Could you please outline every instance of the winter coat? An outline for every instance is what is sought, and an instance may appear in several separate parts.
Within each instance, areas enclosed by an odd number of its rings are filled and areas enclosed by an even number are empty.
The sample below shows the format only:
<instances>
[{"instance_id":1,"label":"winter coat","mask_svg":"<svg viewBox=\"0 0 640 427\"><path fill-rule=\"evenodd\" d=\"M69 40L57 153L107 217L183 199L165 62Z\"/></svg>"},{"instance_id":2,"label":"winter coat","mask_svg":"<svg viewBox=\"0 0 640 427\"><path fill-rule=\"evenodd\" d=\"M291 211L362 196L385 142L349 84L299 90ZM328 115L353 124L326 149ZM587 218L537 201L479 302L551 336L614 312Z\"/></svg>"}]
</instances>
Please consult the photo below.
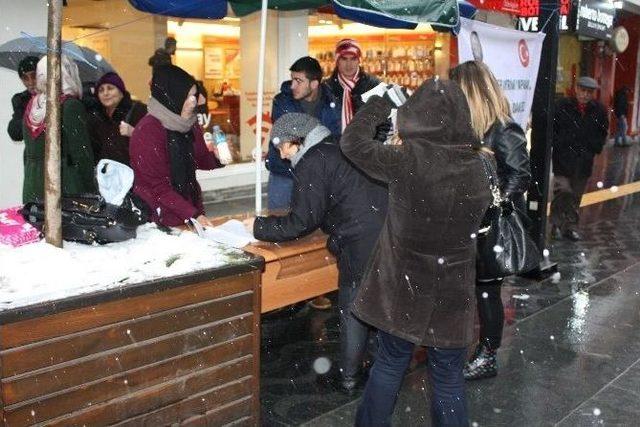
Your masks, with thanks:
<instances>
[{"instance_id":1,"label":"winter coat","mask_svg":"<svg viewBox=\"0 0 640 427\"><path fill-rule=\"evenodd\" d=\"M13 115L8 124L7 131L11 139L15 141L23 141L23 117L27 106L32 96L30 92L26 90L15 94L12 98Z\"/></svg>"},{"instance_id":2,"label":"winter coat","mask_svg":"<svg viewBox=\"0 0 640 427\"><path fill-rule=\"evenodd\" d=\"M387 191L386 187L372 180L358 170L345 158L332 137L327 137L320 143L310 148L296 165L294 171L294 186L290 213L285 216L257 217L254 226L254 236L259 240L277 242L292 240L310 233L320 227L329 237L328 248L337 258L341 276L340 284L349 283L353 286L358 285L385 218L387 205Z\"/></svg>"},{"instance_id":3,"label":"winter coat","mask_svg":"<svg viewBox=\"0 0 640 427\"><path fill-rule=\"evenodd\" d=\"M328 128L334 136L338 139L341 133L340 116L340 106L327 86L320 84L320 109L319 113L316 117L322 125ZM273 124L281 116L286 113L296 112L301 113L305 112L302 107L300 101L294 99L291 87L291 81L286 81L281 84L280 92L275 97L272 104L271 119ZM288 177L292 177L291 166L289 162L280 158L280 153L270 141L269 145L266 166L270 172Z\"/></svg>"},{"instance_id":4,"label":"winter coat","mask_svg":"<svg viewBox=\"0 0 640 427\"><path fill-rule=\"evenodd\" d=\"M131 137L129 148L130 154L131 167L134 171L134 191L148 206L152 212L152 220L157 223L168 226L176 226L181 225L190 218L195 218L204 213L204 208L199 185L197 187L197 200L187 200L174 189L171 182L170 160L167 145L167 132L158 119L148 113L137 125ZM194 140L194 159L197 169L211 170L222 166L214 155L208 151L201 128L197 124L193 126Z\"/></svg>"},{"instance_id":5,"label":"winter coat","mask_svg":"<svg viewBox=\"0 0 640 427\"><path fill-rule=\"evenodd\" d=\"M377 86L380 82L380 80L374 76L366 73L361 70L359 74L359 78L354 88L351 92L354 114L365 104L362 100L361 95ZM332 74L325 82L330 88L336 99L336 102L338 106L338 116L341 117L341 110L344 90L340 84L338 79L337 70L335 70Z\"/></svg>"},{"instance_id":6,"label":"winter coat","mask_svg":"<svg viewBox=\"0 0 640 427\"><path fill-rule=\"evenodd\" d=\"M128 91L116 108L112 116L110 118L102 106L89 112L89 117L91 126L90 131L95 157L96 163L102 159L110 159L128 165L130 164L129 157L129 137L121 135L119 130L120 122L124 121L134 127L147 113L146 105L140 102L132 101Z\"/></svg>"},{"instance_id":7,"label":"winter coat","mask_svg":"<svg viewBox=\"0 0 640 427\"><path fill-rule=\"evenodd\" d=\"M366 173L389 184L389 205L387 217L352 309L357 317L379 329L419 345L449 348L463 348L474 341L475 299L474 292L476 243L474 238L491 198L488 182L479 153L471 147L477 141L470 124L470 114L464 94L454 82L431 79L423 84L398 111L398 124L402 145L380 145L373 141L377 125L387 119L393 104L375 95L364 105L344 132L341 142L343 153Z\"/></svg>"},{"instance_id":8,"label":"winter coat","mask_svg":"<svg viewBox=\"0 0 640 427\"><path fill-rule=\"evenodd\" d=\"M94 157L88 130L88 117L84 106L80 100L73 98L68 98L62 103L61 161L62 195L75 195L85 193L96 193L94 162ZM44 162L45 144L45 132L41 133L34 139L25 125L23 123L23 132L25 145L24 158L23 203L39 199L44 199L44 184L45 166Z\"/></svg>"},{"instance_id":9,"label":"winter coat","mask_svg":"<svg viewBox=\"0 0 640 427\"><path fill-rule=\"evenodd\" d=\"M581 114L578 108L578 104L576 98L562 98L557 105L554 120L553 163L554 174L569 177L577 176L588 178L592 172L594 156L602 151L608 132L609 123L605 107L600 103L594 100L590 101L586 106L585 115Z\"/></svg>"},{"instance_id":10,"label":"winter coat","mask_svg":"<svg viewBox=\"0 0 640 427\"><path fill-rule=\"evenodd\" d=\"M527 191L531 177L529 156L526 146L526 139L523 129L516 123L510 120L505 123L497 121L492 125L483 138L483 145L494 152L497 166L498 181L502 195L510 198L523 211L525 207L523 193Z\"/></svg>"}]
</instances>

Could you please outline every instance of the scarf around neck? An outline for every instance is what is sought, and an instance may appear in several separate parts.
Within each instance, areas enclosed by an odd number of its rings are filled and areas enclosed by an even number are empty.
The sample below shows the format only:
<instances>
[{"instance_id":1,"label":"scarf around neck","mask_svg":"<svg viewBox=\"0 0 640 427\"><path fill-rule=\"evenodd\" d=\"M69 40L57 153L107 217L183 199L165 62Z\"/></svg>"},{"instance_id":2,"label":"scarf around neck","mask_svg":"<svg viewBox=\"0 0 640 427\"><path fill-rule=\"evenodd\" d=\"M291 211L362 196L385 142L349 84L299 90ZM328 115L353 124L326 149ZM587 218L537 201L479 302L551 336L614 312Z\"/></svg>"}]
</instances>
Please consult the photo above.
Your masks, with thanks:
<instances>
[{"instance_id":1,"label":"scarf around neck","mask_svg":"<svg viewBox=\"0 0 640 427\"><path fill-rule=\"evenodd\" d=\"M41 93L33 96L28 103L25 111L24 122L32 139L36 139L41 134L45 131L46 127L46 94ZM61 106L66 100L74 97L69 95L61 95L59 100Z\"/></svg>"},{"instance_id":2,"label":"scarf around neck","mask_svg":"<svg viewBox=\"0 0 640 427\"><path fill-rule=\"evenodd\" d=\"M343 89L342 108L341 115L342 127L342 131L344 131L347 125L352 121L354 113L351 93L357 83L359 79L360 70L359 68L353 78L348 78L339 72L337 74L337 78L339 83Z\"/></svg>"},{"instance_id":3,"label":"scarf around neck","mask_svg":"<svg viewBox=\"0 0 640 427\"><path fill-rule=\"evenodd\" d=\"M47 57L45 56L38 61L36 69L36 93L29 102L25 110L24 121L30 134L33 139L37 138L46 128L46 123L45 121L47 108L46 103L47 97L46 93L47 75ZM61 94L59 102L62 105L67 98L76 98L80 99L82 96L82 86L77 65L66 55L61 55Z\"/></svg>"},{"instance_id":4,"label":"scarf around neck","mask_svg":"<svg viewBox=\"0 0 640 427\"><path fill-rule=\"evenodd\" d=\"M195 114L190 118L186 119L170 110L153 97L150 97L147 105L148 113L158 119L166 129L179 132L185 133L191 130L197 120L197 116Z\"/></svg>"},{"instance_id":5,"label":"scarf around neck","mask_svg":"<svg viewBox=\"0 0 640 427\"><path fill-rule=\"evenodd\" d=\"M196 167L194 151L194 136L193 127L197 119L195 115L187 120L179 115L172 112L153 97L150 97L148 104L148 113L159 120L167 132L167 147L170 163L171 183L173 188L187 200L194 204L199 200L200 193L196 178Z\"/></svg>"}]
</instances>

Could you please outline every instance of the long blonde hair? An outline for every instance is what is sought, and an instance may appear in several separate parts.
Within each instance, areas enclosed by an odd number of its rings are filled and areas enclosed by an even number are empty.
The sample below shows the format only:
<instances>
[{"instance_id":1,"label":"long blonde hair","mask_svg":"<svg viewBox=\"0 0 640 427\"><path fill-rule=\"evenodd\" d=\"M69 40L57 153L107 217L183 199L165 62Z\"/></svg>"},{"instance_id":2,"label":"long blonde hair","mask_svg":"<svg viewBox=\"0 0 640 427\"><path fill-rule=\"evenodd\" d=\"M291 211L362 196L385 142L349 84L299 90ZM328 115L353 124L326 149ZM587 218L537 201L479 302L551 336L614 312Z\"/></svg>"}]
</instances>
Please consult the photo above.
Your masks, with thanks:
<instances>
[{"instance_id":1,"label":"long blonde hair","mask_svg":"<svg viewBox=\"0 0 640 427\"><path fill-rule=\"evenodd\" d=\"M497 120L504 124L510 118L511 114L509 102L504 94L497 81L489 69L484 63L476 61L467 61L450 70L449 77L458 83L466 97L470 108L472 127L478 138L482 139L489 129Z\"/></svg>"}]
</instances>

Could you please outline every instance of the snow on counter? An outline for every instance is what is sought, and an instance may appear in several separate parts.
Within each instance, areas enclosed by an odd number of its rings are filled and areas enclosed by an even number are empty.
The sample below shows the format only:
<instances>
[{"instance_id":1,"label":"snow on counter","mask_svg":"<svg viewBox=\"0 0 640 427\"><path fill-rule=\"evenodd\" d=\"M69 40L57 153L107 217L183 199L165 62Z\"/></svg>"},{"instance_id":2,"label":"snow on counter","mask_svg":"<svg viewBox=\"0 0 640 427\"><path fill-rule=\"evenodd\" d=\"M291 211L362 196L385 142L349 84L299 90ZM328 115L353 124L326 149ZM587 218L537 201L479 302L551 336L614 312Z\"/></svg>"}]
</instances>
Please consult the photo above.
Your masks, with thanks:
<instances>
[{"instance_id":1,"label":"snow on counter","mask_svg":"<svg viewBox=\"0 0 640 427\"><path fill-rule=\"evenodd\" d=\"M64 242L64 249L57 248L43 241L15 248L0 245L0 311L92 292L163 278L168 278L245 261L249 259L243 252L200 237L190 231L172 235L160 231L153 223L138 227L137 238L124 242L98 246L91 246L70 242Z\"/></svg>"}]
</instances>

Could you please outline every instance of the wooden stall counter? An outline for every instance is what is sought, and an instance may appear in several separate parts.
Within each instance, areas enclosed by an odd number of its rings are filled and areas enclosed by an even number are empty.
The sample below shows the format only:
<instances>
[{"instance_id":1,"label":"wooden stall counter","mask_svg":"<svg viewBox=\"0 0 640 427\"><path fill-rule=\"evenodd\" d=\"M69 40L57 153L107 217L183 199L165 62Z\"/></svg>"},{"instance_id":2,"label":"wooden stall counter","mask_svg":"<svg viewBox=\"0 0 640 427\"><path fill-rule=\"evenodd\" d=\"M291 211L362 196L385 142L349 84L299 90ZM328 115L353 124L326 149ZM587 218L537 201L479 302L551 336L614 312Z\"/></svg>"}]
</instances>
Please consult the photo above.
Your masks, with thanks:
<instances>
[{"instance_id":1,"label":"wooden stall counter","mask_svg":"<svg viewBox=\"0 0 640 427\"><path fill-rule=\"evenodd\" d=\"M46 425L51 426L95 426L100 425L143 426L187 425L192 426L259 425L259 368L260 282L263 259L247 255L235 264L176 277L157 280L0 311L0 349L1 395L0 418L6 426Z\"/></svg>"},{"instance_id":2,"label":"wooden stall counter","mask_svg":"<svg viewBox=\"0 0 640 427\"><path fill-rule=\"evenodd\" d=\"M254 243L242 248L246 251L261 256L265 259L265 269L262 276L262 298L261 311L264 313L337 290L338 274L335 258L326 248L327 236L319 231L308 236L294 241L276 244L264 242Z\"/></svg>"}]
</instances>

